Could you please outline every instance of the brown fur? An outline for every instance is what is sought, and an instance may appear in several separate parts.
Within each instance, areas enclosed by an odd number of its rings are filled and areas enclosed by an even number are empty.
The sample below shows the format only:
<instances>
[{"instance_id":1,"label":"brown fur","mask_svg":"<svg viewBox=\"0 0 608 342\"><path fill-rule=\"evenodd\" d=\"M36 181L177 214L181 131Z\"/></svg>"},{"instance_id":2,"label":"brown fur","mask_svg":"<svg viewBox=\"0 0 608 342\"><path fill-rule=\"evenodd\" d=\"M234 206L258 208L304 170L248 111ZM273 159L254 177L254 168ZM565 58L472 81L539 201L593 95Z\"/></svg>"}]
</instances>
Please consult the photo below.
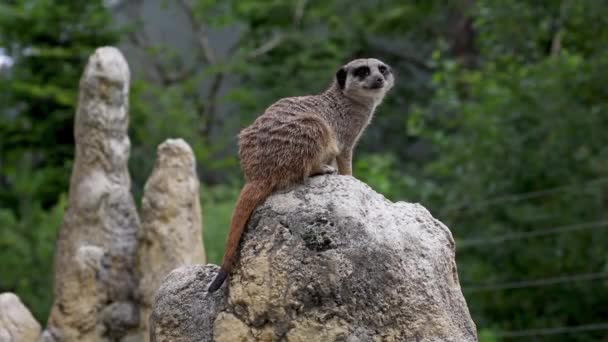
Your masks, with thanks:
<instances>
[{"instance_id":1,"label":"brown fur","mask_svg":"<svg viewBox=\"0 0 608 342\"><path fill-rule=\"evenodd\" d=\"M209 293L218 290L230 272L235 261L240 238L251 214L257 205L263 201L274 191L300 183L312 175L332 172L332 168L327 165L336 160L339 173L345 175L352 175L352 151L361 134L370 121L376 107L393 84L393 77L391 73L381 74L379 70L381 66L388 68L384 63L375 59L360 59L348 63L339 70L331 87L321 94L317 95L281 99L272 105L248 127L239 134L239 156L246 183L240 194L237 204L234 210L223 261L220 271L209 287ZM357 77L351 72L362 66L367 66L370 72L365 78ZM381 86L374 89L369 88L375 82L380 82Z\"/></svg>"}]
</instances>

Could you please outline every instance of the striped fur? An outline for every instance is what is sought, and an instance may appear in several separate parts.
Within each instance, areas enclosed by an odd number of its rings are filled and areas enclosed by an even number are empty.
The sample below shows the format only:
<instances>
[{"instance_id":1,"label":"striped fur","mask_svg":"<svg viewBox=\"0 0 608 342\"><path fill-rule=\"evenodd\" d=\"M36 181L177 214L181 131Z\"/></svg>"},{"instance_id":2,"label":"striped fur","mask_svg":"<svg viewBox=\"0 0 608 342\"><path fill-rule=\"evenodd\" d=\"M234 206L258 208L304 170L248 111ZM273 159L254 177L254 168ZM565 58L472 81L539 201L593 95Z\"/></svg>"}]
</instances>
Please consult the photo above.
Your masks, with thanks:
<instances>
[{"instance_id":1,"label":"striped fur","mask_svg":"<svg viewBox=\"0 0 608 342\"><path fill-rule=\"evenodd\" d=\"M278 101L272 105L248 127L239 134L239 156L246 183L239 197L233 215L221 269L209 288L209 292L217 291L228 276L236 259L239 242L248 220L255 207L262 202L274 191L303 182L307 177L328 171L326 166L336 161L339 173L345 175L352 175L352 151L362 133L370 122L376 107L393 84L393 77L388 66L376 59L358 59L347 64L338 71L332 85L322 94L309 96L285 98ZM361 67L368 68L362 71Z\"/></svg>"}]
</instances>

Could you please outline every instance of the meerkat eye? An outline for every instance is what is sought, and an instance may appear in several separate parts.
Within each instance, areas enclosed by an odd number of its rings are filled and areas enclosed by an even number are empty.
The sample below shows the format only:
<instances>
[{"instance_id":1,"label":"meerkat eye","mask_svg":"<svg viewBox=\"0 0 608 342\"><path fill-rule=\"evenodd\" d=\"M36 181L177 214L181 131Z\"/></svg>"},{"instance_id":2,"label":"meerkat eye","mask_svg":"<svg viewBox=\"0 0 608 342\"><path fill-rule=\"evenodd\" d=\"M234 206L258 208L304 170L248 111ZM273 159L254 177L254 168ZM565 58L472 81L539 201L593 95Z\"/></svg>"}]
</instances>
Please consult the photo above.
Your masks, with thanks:
<instances>
[{"instance_id":1,"label":"meerkat eye","mask_svg":"<svg viewBox=\"0 0 608 342\"><path fill-rule=\"evenodd\" d=\"M389 72L389 70L387 66L382 65L378 67L378 69L382 75L387 75Z\"/></svg>"},{"instance_id":2,"label":"meerkat eye","mask_svg":"<svg viewBox=\"0 0 608 342\"><path fill-rule=\"evenodd\" d=\"M364 66L356 68L353 72L353 75L361 79L367 77L370 73L370 71L369 67L365 66Z\"/></svg>"}]
</instances>

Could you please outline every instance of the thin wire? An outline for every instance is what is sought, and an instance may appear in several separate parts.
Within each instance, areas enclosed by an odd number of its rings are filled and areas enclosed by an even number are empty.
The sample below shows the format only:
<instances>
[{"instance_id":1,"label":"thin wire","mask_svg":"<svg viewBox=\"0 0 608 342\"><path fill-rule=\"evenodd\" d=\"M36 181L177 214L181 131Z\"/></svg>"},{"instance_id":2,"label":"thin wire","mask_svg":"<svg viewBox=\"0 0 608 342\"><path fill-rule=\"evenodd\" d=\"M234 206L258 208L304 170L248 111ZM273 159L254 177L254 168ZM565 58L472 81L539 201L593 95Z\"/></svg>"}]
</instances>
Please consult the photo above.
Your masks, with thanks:
<instances>
[{"instance_id":1,"label":"thin wire","mask_svg":"<svg viewBox=\"0 0 608 342\"><path fill-rule=\"evenodd\" d=\"M494 336L502 338L512 338L525 337L545 335L553 335L570 333L583 332L595 331L602 330L608 330L608 323L597 323L593 324L589 324L576 326L563 326L551 328L531 329L527 330L513 331L500 331L493 333Z\"/></svg>"},{"instance_id":2,"label":"thin wire","mask_svg":"<svg viewBox=\"0 0 608 342\"><path fill-rule=\"evenodd\" d=\"M590 222L554 227L554 228L534 230L529 232L513 233L484 238L473 238L457 241L457 248L464 248L481 245L488 245L500 243L507 241L518 240L540 237L570 232L593 229L596 228L604 228L608 227L608 220L604 220L600 221Z\"/></svg>"},{"instance_id":3,"label":"thin wire","mask_svg":"<svg viewBox=\"0 0 608 342\"><path fill-rule=\"evenodd\" d=\"M473 209L477 209L503 203L516 202L545 196L575 188L579 189L587 187L591 185L600 184L608 181L608 177L603 177L579 184L565 185L536 191L500 196L484 200L457 205L451 208L446 208L444 212L449 212Z\"/></svg>"},{"instance_id":4,"label":"thin wire","mask_svg":"<svg viewBox=\"0 0 608 342\"><path fill-rule=\"evenodd\" d=\"M469 286L465 286L462 288L464 292L471 292L469 293L488 291L494 291L512 289L530 288L537 287L542 287L565 283L581 281L590 281L604 278L608 278L608 272L598 272L596 273L589 273L570 275L547 278L511 282L499 283L481 284Z\"/></svg>"}]
</instances>

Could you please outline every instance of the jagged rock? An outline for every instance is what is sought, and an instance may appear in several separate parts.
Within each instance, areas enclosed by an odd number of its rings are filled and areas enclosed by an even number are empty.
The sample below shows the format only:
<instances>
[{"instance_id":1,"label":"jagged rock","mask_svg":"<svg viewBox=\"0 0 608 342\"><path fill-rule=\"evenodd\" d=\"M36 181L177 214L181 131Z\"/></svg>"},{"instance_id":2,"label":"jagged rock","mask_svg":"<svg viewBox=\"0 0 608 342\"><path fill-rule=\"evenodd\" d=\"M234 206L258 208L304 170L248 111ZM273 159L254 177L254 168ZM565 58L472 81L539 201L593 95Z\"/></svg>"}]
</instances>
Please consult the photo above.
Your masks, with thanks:
<instances>
[{"instance_id":1,"label":"jagged rock","mask_svg":"<svg viewBox=\"0 0 608 342\"><path fill-rule=\"evenodd\" d=\"M40 324L34 318L30 312L14 293L0 293L0 342L33 342L38 341L41 331Z\"/></svg>"},{"instance_id":2,"label":"jagged rock","mask_svg":"<svg viewBox=\"0 0 608 342\"><path fill-rule=\"evenodd\" d=\"M169 139L158 147L156 165L145 187L142 205L142 220L138 251L138 264L140 299L140 312L142 331L148 332L148 318L151 312L155 294L162 281L172 270L181 266L206 262L202 242L202 227L199 194L199 183L196 172L194 155L189 145L181 139ZM147 333L143 340L148 341Z\"/></svg>"},{"instance_id":3,"label":"jagged rock","mask_svg":"<svg viewBox=\"0 0 608 342\"><path fill-rule=\"evenodd\" d=\"M209 296L205 290L213 276L209 267L192 267L179 269L169 275L157 293L157 301L153 315L153 335L157 341L345 341L352 342L383 341L460 342L477 341L476 330L460 288L456 269L454 240L448 228L436 219L421 205L402 202L392 203L352 177L331 175L316 177L307 181L305 185L272 196L254 212L241 245L240 257L229 280L229 286Z\"/></svg>"},{"instance_id":4,"label":"jagged rock","mask_svg":"<svg viewBox=\"0 0 608 342\"><path fill-rule=\"evenodd\" d=\"M212 279L219 268L214 265L189 265L174 270L167 276L158 290L155 301L154 308L150 318L150 340L156 342L171 342L212 341L213 333L213 324L216 314L225 306L225 294L221 290L209 295L206 291L208 284Z\"/></svg>"},{"instance_id":5,"label":"jagged rock","mask_svg":"<svg viewBox=\"0 0 608 342\"><path fill-rule=\"evenodd\" d=\"M80 91L74 131L76 146L75 159L70 184L68 204L58 238L54 264L54 302L44 336L44 340L71 341L123 341L138 333L138 310L134 298L137 284L134 272L139 221L130 190L130 178L127 168L130 146L127 134L128 120L128 94L130 74L126 61L116 48L104 47L96 50L90 58L80 81Z\"/></svg>"}]
</instances>

